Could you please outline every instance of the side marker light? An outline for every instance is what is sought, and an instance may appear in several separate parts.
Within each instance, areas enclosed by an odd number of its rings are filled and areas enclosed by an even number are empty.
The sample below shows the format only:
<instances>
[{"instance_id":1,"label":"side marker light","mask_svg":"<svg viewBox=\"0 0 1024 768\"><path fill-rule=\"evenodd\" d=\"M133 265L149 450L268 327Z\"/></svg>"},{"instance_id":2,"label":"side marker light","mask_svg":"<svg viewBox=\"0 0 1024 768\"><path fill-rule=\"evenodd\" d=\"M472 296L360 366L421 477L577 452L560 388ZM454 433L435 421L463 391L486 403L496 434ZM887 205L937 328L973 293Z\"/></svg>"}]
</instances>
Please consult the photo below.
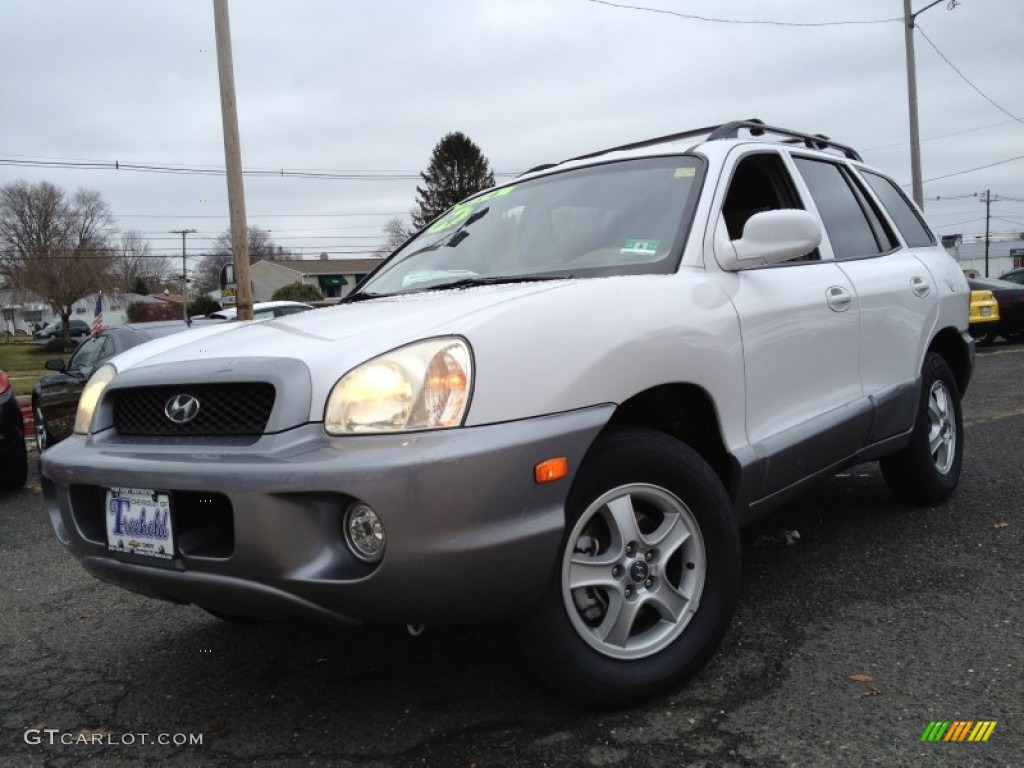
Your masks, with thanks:
<instances>
[{"instance_id":1,"label":"side marker light","mask_svg":"<svg viewBox=\"0 0 1024 768\"><path fill-rule=\"evenodd\" d=\"M535 482L539 484L544 484L556 481L564 477L568 474L568 462L566 457L558 457L546 460L536 465L534 469Z\"/></svg>"}]
</instances>

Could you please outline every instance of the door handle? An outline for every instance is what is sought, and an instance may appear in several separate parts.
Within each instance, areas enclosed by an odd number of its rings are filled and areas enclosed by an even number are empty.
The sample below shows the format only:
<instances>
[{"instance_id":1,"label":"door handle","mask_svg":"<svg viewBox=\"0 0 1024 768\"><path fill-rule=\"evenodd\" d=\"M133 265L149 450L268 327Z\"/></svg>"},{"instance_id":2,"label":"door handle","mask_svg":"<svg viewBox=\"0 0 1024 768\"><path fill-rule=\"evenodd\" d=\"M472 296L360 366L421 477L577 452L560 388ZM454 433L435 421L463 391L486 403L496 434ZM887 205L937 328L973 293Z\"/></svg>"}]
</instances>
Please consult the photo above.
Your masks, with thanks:
<instances>
[{"instance_id":1,"label":"door handle","mask_svg":"<svg viewBox=\"0 0 1024 768\"><path fill-rule=\"evenodd\" d=\"M931 291L931 286L929 282L923 278L918 276L911 277L911 284L912 292L919 298L923 298L929 295Z\"/></svg>"},{"instance_id":2,"label":"door handle","mask_svg":"<svg viewBox=\"0 0 1024 768\"><path fill-rule=\"evenodd\" d=\"M826 291L827 303L830 309L835 312L843 312L849 309L852 303L852 294L846 289L840 286L832 286Z\"/></svg>"}]
</instances>

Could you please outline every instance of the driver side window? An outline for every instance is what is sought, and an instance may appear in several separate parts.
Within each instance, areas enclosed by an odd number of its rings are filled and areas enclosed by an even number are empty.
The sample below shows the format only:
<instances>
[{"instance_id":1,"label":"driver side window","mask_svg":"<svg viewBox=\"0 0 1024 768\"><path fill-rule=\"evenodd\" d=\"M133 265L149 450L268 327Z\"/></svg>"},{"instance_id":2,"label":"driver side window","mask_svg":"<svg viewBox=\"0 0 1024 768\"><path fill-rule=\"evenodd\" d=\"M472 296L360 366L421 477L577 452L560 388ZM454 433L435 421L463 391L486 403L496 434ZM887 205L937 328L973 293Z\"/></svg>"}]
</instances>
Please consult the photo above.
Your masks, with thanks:
<instances>
[{"instance_id":1,"label":"driver side window","mask_svg":"<svg viewBox=\"0 0 1024 768\"><path fill-rule=\"evenodd\" d=\"M722 209L722 215L731 241L741 239L745 224L755 214L767 211L785 209L804 209L787 170L780 156L776 153L767 152L748 155L741 159L734 171ZM794 261L815 261L820 258L817 249L811 253Z\"/></svg>"}]
</instances>

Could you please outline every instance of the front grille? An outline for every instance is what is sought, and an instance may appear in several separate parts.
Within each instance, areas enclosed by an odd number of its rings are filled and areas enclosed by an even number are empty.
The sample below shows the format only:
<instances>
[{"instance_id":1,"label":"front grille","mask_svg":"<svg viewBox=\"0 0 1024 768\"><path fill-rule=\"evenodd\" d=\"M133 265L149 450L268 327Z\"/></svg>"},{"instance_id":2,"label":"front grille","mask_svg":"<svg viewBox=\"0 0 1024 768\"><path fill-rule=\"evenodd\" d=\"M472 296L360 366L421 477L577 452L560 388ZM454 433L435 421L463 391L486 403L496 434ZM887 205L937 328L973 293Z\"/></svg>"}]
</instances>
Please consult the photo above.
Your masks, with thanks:
<instances>
[{"instance_id":1,"label":"front grille","mask_svg":"<svg viewBox=\"0 0 1024 768\"><path fill-rule=\"evenodd\" d=\"M263 434L275 401L275 387L269 383L248 382L226 384L202 384L144 387L112 391L115 429L122 435L145 436L234 436ZM169 405L177 399L179 404L187 401L188 397L195 398L199 405L192 417L182 423L177 423L168 416ZM188 408L171 408L171 412L181 417Z\"/></svg>"}]
</instances>

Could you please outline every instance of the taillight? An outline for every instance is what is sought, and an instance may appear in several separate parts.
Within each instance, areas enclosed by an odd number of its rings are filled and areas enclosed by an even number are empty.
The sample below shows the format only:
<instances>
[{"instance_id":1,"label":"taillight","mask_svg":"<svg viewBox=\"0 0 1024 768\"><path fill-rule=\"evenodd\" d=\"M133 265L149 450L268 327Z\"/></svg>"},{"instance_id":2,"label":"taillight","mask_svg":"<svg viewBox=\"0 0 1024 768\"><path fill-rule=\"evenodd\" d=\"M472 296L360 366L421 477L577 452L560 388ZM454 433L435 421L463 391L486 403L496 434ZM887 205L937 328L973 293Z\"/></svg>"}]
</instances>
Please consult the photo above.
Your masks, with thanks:
<instances>
[{"instance_id":1,"label":"taillight","mask_svg":"<svg viewBox=\"0 0 1024 768\"><path fill-rule=\"evenodd\" d=\"M5 394L10 388L10 383L8 375L2 371L0 371L0 395Z\"/></svg>"}]
</instances>

